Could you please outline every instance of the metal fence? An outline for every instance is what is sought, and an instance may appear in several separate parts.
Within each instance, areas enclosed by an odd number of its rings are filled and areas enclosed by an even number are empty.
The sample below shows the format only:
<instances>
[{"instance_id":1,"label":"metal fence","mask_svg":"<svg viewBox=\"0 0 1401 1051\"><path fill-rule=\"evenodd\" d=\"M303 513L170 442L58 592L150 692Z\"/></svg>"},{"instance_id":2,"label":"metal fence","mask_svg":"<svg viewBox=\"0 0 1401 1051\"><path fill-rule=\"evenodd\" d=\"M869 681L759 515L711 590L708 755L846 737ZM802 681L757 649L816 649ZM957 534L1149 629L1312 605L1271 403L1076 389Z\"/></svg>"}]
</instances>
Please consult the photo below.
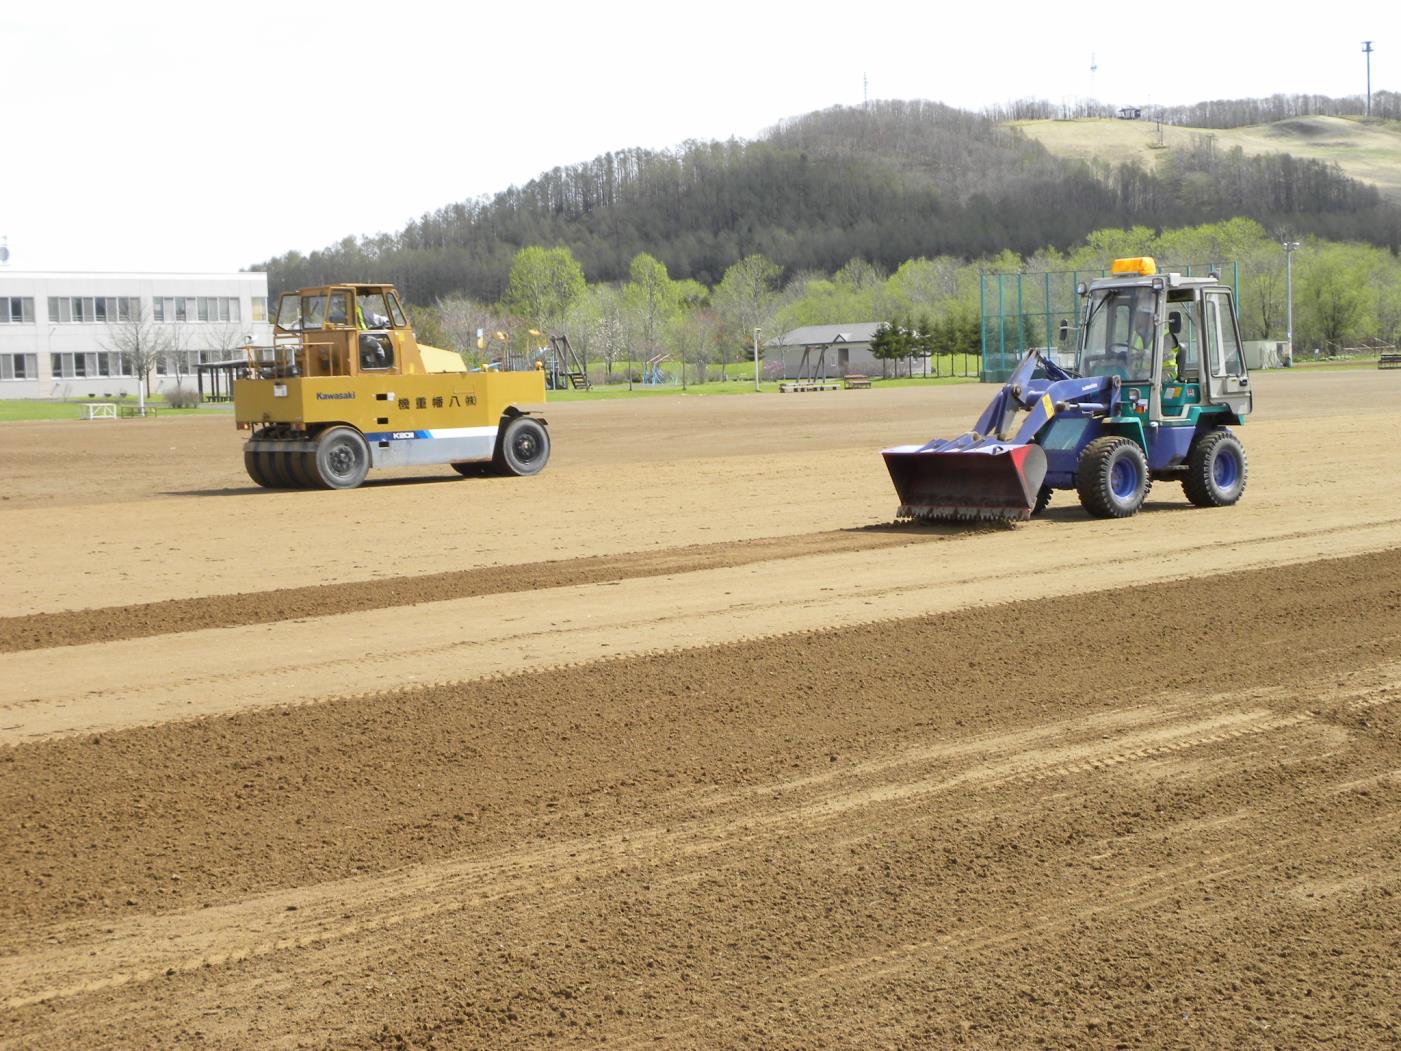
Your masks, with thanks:
<instances>
[{"instance_id":1,"label":"metal fence","mask_svg":"<svg viewBox=\"0 0 1401 1051\"><path fill-rule=\"evenodd\" d=\"M1061 271L997 273L980 272L979 293L980 329L980 359L979 378L984 382L1004 383L1028 349L1039 348L1053 356L1073 354L1079 340L1081 304L1076 291L1077 284L1108 276L1108 268ZM1159 266L1159 273L1175 272L1188 276L1220 275L1232 284L1239 313L1239 262L1195 264L1171 264Z\"/></svg>"}]
</instances>

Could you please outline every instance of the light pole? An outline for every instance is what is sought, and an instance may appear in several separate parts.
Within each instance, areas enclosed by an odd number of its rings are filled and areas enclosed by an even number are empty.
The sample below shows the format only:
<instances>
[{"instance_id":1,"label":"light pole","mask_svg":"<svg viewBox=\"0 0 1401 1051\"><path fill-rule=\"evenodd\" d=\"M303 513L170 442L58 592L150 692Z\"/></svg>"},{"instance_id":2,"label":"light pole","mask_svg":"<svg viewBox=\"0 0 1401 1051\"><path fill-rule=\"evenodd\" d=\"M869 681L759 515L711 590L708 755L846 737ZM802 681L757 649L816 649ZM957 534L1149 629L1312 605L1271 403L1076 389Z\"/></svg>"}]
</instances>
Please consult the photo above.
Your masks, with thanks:
<instances>
[{"instance_id":1,"label":"light pole","mask_svg":"<svg viewBox=\"0 0 1401 1051\"><path fill-rule=\"evenodd\" d=\"M754 378L754 388L757 393L760 389L759 339L762 330L756 327L753 331Z\"/></svg>"},{"instance_id":2,"label":"light pole","mask_svg":"<svg viewBox=\"0 0 1401 1051\"><path fill-rule=\"evenodd\" d=\"M1287 320L1286 341L1288 345L1288 353L1291 364L1293 358L1292 335L1292 255L1300 246L1300 242L1285 240L1281 243L1286 255L1286 302Z\"/></svg>"},{"instance_id":3,"label":"light pole","mask_svg":"<svg viewBox=\"0 0 1401 1051\"><path fill-rule=\"evenodd\" d=\"M1364 41L1362 50L1366 57L1367 79L1367 88L1366 117L1371 118L1371 98L1370 75L1370 57L1373 51L1372 41Z\"/></svg>"}]
</instances>

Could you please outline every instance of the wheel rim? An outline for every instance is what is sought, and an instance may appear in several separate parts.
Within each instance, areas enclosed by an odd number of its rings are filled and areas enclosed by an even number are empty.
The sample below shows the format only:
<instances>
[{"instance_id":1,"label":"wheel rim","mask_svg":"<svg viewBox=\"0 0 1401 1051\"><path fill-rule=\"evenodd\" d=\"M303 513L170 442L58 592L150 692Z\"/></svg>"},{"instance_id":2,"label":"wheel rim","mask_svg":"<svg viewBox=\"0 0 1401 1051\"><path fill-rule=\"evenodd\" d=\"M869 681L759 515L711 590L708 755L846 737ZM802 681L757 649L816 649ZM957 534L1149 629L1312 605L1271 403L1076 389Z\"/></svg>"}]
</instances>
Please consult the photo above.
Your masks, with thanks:
<instances>
[{"instance_id":1,"label":"wheel rim","mask_svg":"<svg viewBox=\"0 0 1401 1051\"><path fill-rule=\"evenodd\" d=\"M516 435L512 445L513 452L518 461L525 464L531 463L539 454L540 444L536 435L527 428L522 428L520 432Z\"/></svg>"},{"instance_id":2,"label":"wheel rim","mask_svg":"<svg viewBox=\"0 0 1401 1051\"><path fill-rule=\"evenodd\" d=\"M327 450L326 465L329 471L338 478L352 477L358 467L359 461L357 451L349 441L341 440L334 443L331 448Z\"/></svg>"},{"instance_id":3,"label":"wheel rim","mask_svg":"<svg viewBox=\"0 0 1401 1051\"><path fill-rule=\"evenodd\" d=\"M1237 483L1240 476L1240 467L1239 462L1233 451L1223 447L1218 452L1213 461L1211 470L1214 484L1221 490L1231 490Z\"/></svg>"},{"instance_id":4,"label":"wheel rim","mask_svg":"<svg viewBox=\"0 0 1401 1051\"><path fill-rule=\"evenodd\" d=\"M1134 496L1139 486L1139 473L1135 464L1127 457L1122 457L1113 464L1110 473L1110 489L1116 499L1121 501L1130 499Z\"/></svg>"}]
</instances>

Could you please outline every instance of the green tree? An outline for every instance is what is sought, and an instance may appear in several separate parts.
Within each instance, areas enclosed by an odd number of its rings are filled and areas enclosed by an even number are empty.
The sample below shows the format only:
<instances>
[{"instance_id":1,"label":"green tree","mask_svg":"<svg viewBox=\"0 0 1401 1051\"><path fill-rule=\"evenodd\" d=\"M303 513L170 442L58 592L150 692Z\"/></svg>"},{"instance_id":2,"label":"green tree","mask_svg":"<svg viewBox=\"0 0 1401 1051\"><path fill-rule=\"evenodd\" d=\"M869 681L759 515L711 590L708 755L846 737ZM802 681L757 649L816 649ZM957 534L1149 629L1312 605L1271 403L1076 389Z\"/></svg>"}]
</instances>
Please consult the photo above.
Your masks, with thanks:
<instances>
[{"instance_id":1,"label":"green tree","mask_svg":"<svg viewBox=\"0 0 1401 1051\"><path fill-rule=\"evenodd\" d=\"M512 261L505 300L510 309L531 324L550 332L558 330L570 308L584 292L586 284L582 268L568 247L545 248L529 246L519 250Z\"/></svg>"},{"instance_id":2,"label":"green tree","mask_svg":"<svg viewBox=\"0 0 1401 1051\"><path fill-rule=\"evenodd\" d=\"M884 321L878 327L869 344L871 354L882 363L882 379L888 376L887 362L896 362L896 373L898 377L898 361L909 353L910 339L908 329L896 322Z\"/></svg>"},{"instance_id":3,"label":"green tree","mask_svg":"<svg viewBox=\"0 0 1401 1051\"><path fill-rule=\"evenodd\" d=\"M677 310L679 290L669 276L665 265L647 253L641 253L633 258L629 269L630 279L623 291L623 299L640 346L640 355L644 361L656 354L663 325ZM632 382L632 372L629 368L629 386Z\"/></svg>"},{"instance_id":4,"label":"green tree","mask_svg":"<svg viewBox=\"0 0 1401 1051\"><path fill-rule=\"evenodd\" d=\"M712 297L712 302L730 341L737 345L743 344L752 339L753 329L767 327L773 314L776 300L775 288L782 269L761 254L749 255L727 268ZM725 365L727 341L721 340L722 371Z\"/></svg>"}]
</instances>

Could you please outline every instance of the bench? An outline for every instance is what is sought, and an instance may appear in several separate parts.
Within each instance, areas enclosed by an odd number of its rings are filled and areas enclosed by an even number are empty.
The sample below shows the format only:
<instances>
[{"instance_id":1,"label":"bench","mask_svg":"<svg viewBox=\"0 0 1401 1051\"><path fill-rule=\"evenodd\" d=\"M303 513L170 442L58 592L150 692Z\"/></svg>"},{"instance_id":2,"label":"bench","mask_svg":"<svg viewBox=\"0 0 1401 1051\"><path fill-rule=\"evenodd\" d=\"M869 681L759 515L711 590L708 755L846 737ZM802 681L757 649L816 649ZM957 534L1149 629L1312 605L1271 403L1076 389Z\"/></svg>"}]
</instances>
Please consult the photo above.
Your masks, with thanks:
<instances>
[{"instance_id":1,"label":"bench","mask_svg":"<svg viewBox=\"0 0 1401 1051\"><path fill-rule=\"evenodd\" d=\"M124 405L120 407L120 414L122 418L132 418L153 417L157 416L157 408L150 406L138 406Z\"/></svg>"},{"instance_id":2,"label":"bench","mask_svg":"<svg viewBox=\"0 0 1401 1051\"><path fill-rule=\"evenodd\" d=\"M1378 368L1401 368L1401 352L1384 352L1379 355L1378 362Z\"/></svg>"},{"instance_id":3,"label":"bench","mask_svg":"<svg viewBox=\"0 0 1401 1051\"><path fill-rule=\"evenodd\" d=\"M870 377L866 375L858 374L849 374L844 377L843 385L845 389L870 389L872 385Z\"/></svg>"},{"instance_id":4,"label":"bench","mask_svg":"<svg viewBox=\"0 0 1401 1051\"><path fill-rule=\"evenodd\" d=\"M779 393L786 393L820 391L834 391L839 389L838 385L834 382L803 380L798 381L787 381L779 383Z\"/></svg>"}]
</instances>

